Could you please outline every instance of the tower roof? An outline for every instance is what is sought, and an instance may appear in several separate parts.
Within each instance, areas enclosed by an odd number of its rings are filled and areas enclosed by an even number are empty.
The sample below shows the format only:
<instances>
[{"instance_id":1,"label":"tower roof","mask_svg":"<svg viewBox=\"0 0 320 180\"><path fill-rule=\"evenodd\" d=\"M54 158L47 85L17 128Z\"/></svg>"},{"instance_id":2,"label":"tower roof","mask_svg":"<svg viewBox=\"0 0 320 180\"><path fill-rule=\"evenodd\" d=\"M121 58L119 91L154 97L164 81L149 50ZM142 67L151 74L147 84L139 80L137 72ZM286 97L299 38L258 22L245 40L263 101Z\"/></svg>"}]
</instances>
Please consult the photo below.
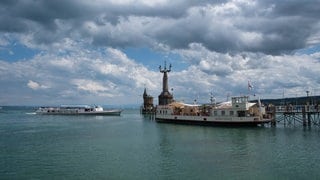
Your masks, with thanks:
<instances>
[{"instance_id":1,"label":"tower roof","mask_svg":"<svg viewBox=\"0 0 320 180\"><path fill-rule=\"evenodd\" d=\"M146 90L146 88L144 88L144 90L143 97L144 97L148 96Z\"/></svg>"}]
</instances>

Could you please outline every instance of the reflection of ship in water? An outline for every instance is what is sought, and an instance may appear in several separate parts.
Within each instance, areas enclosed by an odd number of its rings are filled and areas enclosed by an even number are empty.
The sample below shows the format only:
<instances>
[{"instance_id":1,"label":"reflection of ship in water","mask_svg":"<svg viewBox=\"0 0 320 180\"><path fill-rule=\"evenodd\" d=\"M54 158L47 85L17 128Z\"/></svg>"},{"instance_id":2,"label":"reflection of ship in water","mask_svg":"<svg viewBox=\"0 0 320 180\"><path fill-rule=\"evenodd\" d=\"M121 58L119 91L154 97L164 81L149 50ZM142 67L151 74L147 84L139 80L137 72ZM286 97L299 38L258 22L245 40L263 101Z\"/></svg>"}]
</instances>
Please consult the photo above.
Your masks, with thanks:
<instances>
[{"instance_id":1,"label":"reflection of ship in water","mask_svg":"<svg viewBox=\"0 0 320 180\"><path fill-rule=\"evenodd\" d=\"M140 109L142 114L154 114L155 112L155 108L153 104L153 97L147 94L147 91L145 87L143 95L143 102L144 100L142 107L141 105L141 109Z\"/></svg>"}]
</instances>

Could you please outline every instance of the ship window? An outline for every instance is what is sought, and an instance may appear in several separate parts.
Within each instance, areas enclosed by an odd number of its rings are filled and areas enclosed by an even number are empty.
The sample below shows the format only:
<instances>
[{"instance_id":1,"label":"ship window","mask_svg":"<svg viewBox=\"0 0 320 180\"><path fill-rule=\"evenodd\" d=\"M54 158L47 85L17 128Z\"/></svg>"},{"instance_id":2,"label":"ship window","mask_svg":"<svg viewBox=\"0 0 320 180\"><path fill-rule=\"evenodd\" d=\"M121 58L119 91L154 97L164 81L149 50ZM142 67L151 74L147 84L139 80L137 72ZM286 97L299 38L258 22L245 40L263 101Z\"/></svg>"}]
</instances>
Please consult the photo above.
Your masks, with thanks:
<instances>
[{"instance_id":1,"label":"ship window","mask_svg":"<svg viewBox=\"0 0 320 180\"><path fill-rule=\"evenodd\" d=\"M225 111L221 111L221 115L224 116L225 115Z\"/></svg>"},{"instance_id":2,"label":"ship window","mask_svg":"<svg viewBox=\"0 0 320 180\"><path fill-rule=\"evenodd\" d=\"M245 111L238 111L238 117L245 117Z\"/></svg>"},{"instance_id":3,"label":"ship window","mask_svg":"<svg viewBox=\"0 0 320 180\"><path fill-rule=\"evenodd\" d=\"M218 112L217 114L217 111L214 111L214 115L217 116Z\"/></svg>"},{"instance_id":4,"label":"ship window","mask_svg":"<svg viewBox=\"0 0 320 180\"><path fill-rule=\"evenodd\" d=\"M233 116L234 115L234 111L230 111L230 116Z\"/></svg>"}]
</instances>

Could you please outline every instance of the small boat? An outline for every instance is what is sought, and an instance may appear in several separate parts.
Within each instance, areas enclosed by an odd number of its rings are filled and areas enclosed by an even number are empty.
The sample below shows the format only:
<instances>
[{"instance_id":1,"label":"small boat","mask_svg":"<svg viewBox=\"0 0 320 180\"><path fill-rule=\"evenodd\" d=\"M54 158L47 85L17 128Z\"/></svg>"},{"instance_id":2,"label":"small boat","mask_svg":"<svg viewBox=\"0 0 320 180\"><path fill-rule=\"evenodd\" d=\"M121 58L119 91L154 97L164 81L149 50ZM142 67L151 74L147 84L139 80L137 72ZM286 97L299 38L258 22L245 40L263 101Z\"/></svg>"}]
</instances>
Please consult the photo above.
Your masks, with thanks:
<instances>
[{"instance_id":1,"label":"small boat","mask_svg":"<svg viewBox=\"0 0 320 180\"><path fill-rule=\"evenodd\" d=\"M38 108L35 112L36 114L51 115L105 115L116 116L120 116L122 110L117 109L109 110L104 110L103 107L99 106L78 105L77 105L62 105L59 107L42 107Z\"/></svg>"},{"instance_id":2,"label":"small boat","mask_svg":"<svg viewBox=\"0 0 320 180\"><path fill-rule=\"evenodd\" d=\"M272 118L272 114L267 113L265 107L262 106L260 100L257 103L249 102L249 96L241 96L239 97L232 97L231 102L224 102L216 105L214 104L198 105L181 103L177 102L173 102L167 105L158 105L156 111L155 117L157 122L178 123L183 123L205 125L241 126L255 126L259 124L263 124L271 122Z\"/></svg>"}]
</instances>

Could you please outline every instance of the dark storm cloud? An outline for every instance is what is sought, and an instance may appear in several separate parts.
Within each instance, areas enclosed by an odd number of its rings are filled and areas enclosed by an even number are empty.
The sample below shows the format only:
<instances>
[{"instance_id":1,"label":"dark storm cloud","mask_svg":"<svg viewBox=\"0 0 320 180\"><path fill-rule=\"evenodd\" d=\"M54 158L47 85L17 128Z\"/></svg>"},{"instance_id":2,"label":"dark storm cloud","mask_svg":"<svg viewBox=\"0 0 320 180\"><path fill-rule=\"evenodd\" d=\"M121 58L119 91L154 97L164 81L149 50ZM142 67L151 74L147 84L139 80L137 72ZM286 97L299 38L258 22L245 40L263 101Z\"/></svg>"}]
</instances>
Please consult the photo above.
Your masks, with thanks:
<instances>
[{"instance_id":1,"label":"dark storm cloud","mask_svg":"<svg viewBox=\"0 0 320 180\"><path fill-rule=\"evenodd\" d=\"M260 32L265 36L262 43L264 45L256 50L269 53L274 53L289 52L296 49L303 48L307 46L307 39L311 37L320 31L318 28L320 15L320 11L317 9L320 5L320 0L311 0L303 1L297 0L271 1L267 1L259 1L257 5L261 9L268 9L270 12L260 11L266 13L261 15L256 19L251 17L247 22L243 22L244 25L242 26L238 24L240 28L248 29L252 29ZM255 16L252 13L251 16Z\"/></svg>"},{"instance_id":2,"label":"dark storm cloud","mask_svg":"<svg viewBox=\"0 0 320 180\"><path fill-rule=\"evenodd\" d=\"M134 15L132 16L171 17L179 17L185 13L185 10L194 5L205 4L206 1L192 1L186 2L180 1L176 1L172 3L159 6L149 7L140 3L120 4L115 4L109 1L99 1L99 5L92 2L72 0L56 0L52 1L38 0L25 0L21 1L15 0L5 0L0 2L2 14L12 18L16 18L22 20L28 20L36 22L44 26L51 23L55 19L74 19L75 21L90 20L102 14L106 15L106 20L110 20L112 22L116 21L120 15L124 17Z\"/></svg>"},{"instance_id":3,"label":"dark storm cloud","mask_svg":"<svg viewBox=\"0 0 320 180\"><path fill-rule=\"evenodd\" d=\"M245 50L256 52L254 51L261 51L266 53L275 54L283 52L289 52L296 49L302 48L306 46L306 41L309 36L316 33L313 28L315 22L309 19L301 17L277 17L279 18L267 19L253 19L238 25L238 27L244 31L252 31L261 33L262 35L261 43L257 46L251 47ZM251 25L253 23L256 25Z\"/></svg>"},{"instance_id":4,"label":"dark storm cloud","mask_svg":"<svg viewBox=\"0 0 320 180\"><path fill-rule=\"evenodd\" d=\"M213 2L204 0L200 1L187 1L161 2L157 3L150 1L130 1L126 2L98 1L57 0L53 1L35 0L13 1L0 1L0 10L1 14L0 21L0 31L31 36L30 43L50 45L65 38L78 38L85 39L97 46L125 47L132 46L153 46L160 43L172 49L187 49L191 43L199 43L212 51L221 52L261 52L269 54L277 54L290 52L307 46L307 40L319 32L319 23L320 13L317 9L320 5L319 0L307 1L288 0L284 1L217 1ZM88 27L88 23L94 26ZM148 23L144 23L146 18Z\"/></svg>"},{"instance_id":5,"label":"dark storm cloud","mask_svg":"<svg viewBox=\"0 0 320 180\"><path fill-rule=\"evenodd\" d=\"M308 1L303 4L299 1L274 2L270 1L261 2L249 1L251 4L230 1L229 3L190 8L187 12L186 16L176 19L176 23L170 23L166 26L161 26L155 30L153 36L160 42L168 45L173 49L182 49L187 48L192 43L199 43L213 51L225 53L230 52L248 51L249 52L262 52L268 54L290 53L294 50L306 47L308 38L312 37L320 31L318 28L320 11L317 11L315 7L320 6L319 1Z\"/></svg>"},{"instance_id":6,"label":"dark storm cloud","mask_svg":"<svg viewBox=\"0 0 320 180\"><path fill-rule=\"evenodd\" d=\"M298 0L284 0L280 1L276 0L270 1L265 1L261 3L262 5L269 4L276 4L274 11L275 15L298 16L297 15L311 18L315 19L319 19L320 18L320 14L319 9L320 1L318 0L308 0L304 1Z\"/></svg>"}]
</instances>

